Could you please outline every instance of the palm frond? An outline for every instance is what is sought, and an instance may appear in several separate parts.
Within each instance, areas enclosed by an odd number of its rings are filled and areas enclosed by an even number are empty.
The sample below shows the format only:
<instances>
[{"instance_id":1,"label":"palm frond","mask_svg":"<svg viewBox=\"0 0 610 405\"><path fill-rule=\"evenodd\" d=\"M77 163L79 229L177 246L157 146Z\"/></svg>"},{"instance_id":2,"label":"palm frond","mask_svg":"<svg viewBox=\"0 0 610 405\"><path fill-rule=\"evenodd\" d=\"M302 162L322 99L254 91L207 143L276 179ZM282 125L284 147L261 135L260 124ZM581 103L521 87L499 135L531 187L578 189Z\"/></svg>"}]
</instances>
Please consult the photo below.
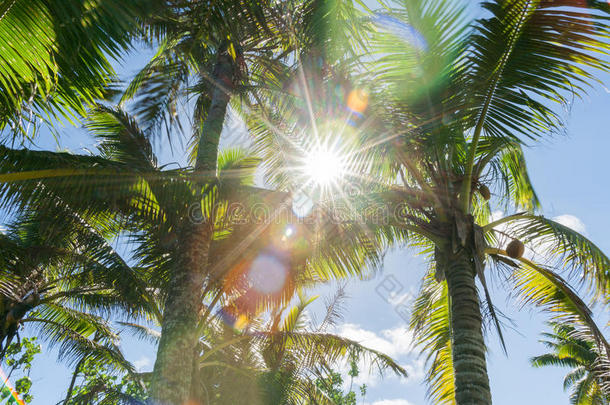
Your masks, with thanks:
<instances>
[{"instance_id":1,"label":"palm frond","mask_svg":"<svg viewBox=\"0 0 610 405\"><path fill-rule=\"evenodd\" d=\"M311 367L320 361L320 357L324 358L329 364L336 363L338 360L348 358L361 358L369 362L372 368L381 373L386 369L402 377L407 377L407 373L405 369L388 356L378 351L366 347L355 341L331 334L323 333L291 332L280 332L281 336L288 340L288 344L293 346L298 351L302 350L305 355L304 362L305 367Z\"/></svg>"},{"instance_id":2,"label":"palm frond","mask_svg":"<svg viewBox=\"0 0 610 405\"><path fill-rule=\"evenodd\" d=\"M141 130L135 119L119 108L111 108L100 105L90 113L86 128L102 142L98 147L101 153L101 156L110 160L122 163L134 170L151 171L155 169L157 164L157 160L153 152L148 135Z\"/></svg>"},{"instance_id":3,"label":"palm frond","mask_svg":"<svg viewBox=\"0 0 610 405\"><path fill-rule=\"evenodd\" d=\"M455 404L455 391L451 345L450 310L446 282L438 283L434 276L434 272L430 271L424 280L418 296L415 301L410 326L414 332L416 346L420 347L422 352L427 354L428 371L427 375L428 387L427 394L432 401L441 404Z\"/></svg>"},{"instance_id":4,"label":"palm frond","mask_svg":"<svg viewBox=\"0 0 610 405\"><path fill-rule=\"evenodd\" d=\"M50 346L58 345L60 360L64 360L71 364L84 357L95 358L124 369L132 370L131 365L124 359L120 353L109 347L105 343L113 343L117 338L105 321L98 317L55 304L47 304L22 321L26 323L36 323L39 329L41 337L48 342ZM103 340L93 339L96 335Z\"/></svg>"},{"instance_id":5,"label":"palm frond","mask_svg":"<svg viewBox=\"0 0 610 405\"><path fill-rule=\"evenodd\" d=\"M590 240L573 229L545 217L526 214L517 214L499 221L508 224L504 232L514 239L520 240L532 248L535 252L540 253L543 260L547 260L561 271L565 271L569 277L574 279L578 282L587 285L595 296L603 299L610 289L610 259Z\"/></svg>"},{"instance_id":6,"label":"palm frond","mask_svg":"<svg viewBox=\"0 0 610 405\"><path fill-rule=\"evenodd\" d=\"M552 314L554 320L560 320L564 322L571 322L583 325L589 329L601 346L606 347L610 350L610 346L593 319L591 310L566 281L553 271L524 258L519 258L519 264L515 263L511 264L515 268L508 280L513 283L516 296L525 304L530 304L538 307ZM503 263L510 263L510 259L504 258Z\"/></svg>"},{"instance_id":7,"label":"palm frond","mask_svg":"<svg viewBox=\"0 0 610 405\"><path fill-rule=\"evenodd\" d=\"M607 70L609 66L605 58L610 48L606 39L609 33L608 17L589 8L586 3L571 2L569 7L561 7L560 3L549 1L525 0L483 2L483 7L492 15L478 21L476 25L477 32L471 38L472 51L469 57L471 84L466 91L470 92L469 102L474 108L470 110L471 128L484 129L489 136L512 139L520 137L533 138L559 130L561 123L559 112L548 103L566 104L571 94L581 95L595 79L591 72L596 69ZM594 2L599 6L602 2Z\"/></svg>"},{"instance_id":8,"label":"palm frond","mask_svg":"<svg viewBox=\"0 0 610 405\"><path fill-rule=\"evenodd\" d=\"M34 114L41 118L57 118L57 114L67 117L85 115L86 107L105 97L106 89L115 79L113 70L108 58L118 58L130 45L132 36L137 29L137 21L143 18L146 12L155 10L155 1L144 0L131 2L127 5L115 0L100 2L73 0L58 3L39 0L27 2L15 0L4 2L0 8L0 57L2 61L0 71L2 127L12 120L13 129L23 129L24 121L36 121L28 114Z\"/></svg>"}]
</instances>

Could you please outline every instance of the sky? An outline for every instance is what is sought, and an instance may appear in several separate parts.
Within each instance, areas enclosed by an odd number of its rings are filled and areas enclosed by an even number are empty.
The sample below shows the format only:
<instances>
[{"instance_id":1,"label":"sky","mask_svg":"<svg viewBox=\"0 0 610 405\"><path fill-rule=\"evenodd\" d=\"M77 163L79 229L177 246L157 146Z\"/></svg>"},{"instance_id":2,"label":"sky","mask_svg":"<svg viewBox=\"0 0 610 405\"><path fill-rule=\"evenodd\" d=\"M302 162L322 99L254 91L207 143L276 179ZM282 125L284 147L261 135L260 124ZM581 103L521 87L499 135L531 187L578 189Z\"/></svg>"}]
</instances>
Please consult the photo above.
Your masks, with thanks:
<instances>
[{"instance_id":1,"label":"sky","mask_svg":"<svg viewBox=\"0 0 610 405\"><path fill-rule=\"evenodd\" d=\"M609 160L610 140L610 92L604 85L591 90L583 100L578 100L564 113L568 124L566 133L533 146L526 151L526 157L533 183L542 202L543 214L581 231L606 252L610 252L610 202ZM410 376L404 380L387 374L383 380L379 375L363 373L354 383L367 383L368 394L359 400L368 405L423 405L428 403L422 381L425 371L424 358L419 357L411 344L412 337L406 328L407 317L402 309L414 297L425 268L425 263L410 250L395 250L387 253L382 271L369 281L350 281L346 288L349 298L346 303L343 319L335 327L334 332L389 354L405 366ZM491 300L514 321L515 326L504 330L509 356L502 352L496 334L488 335L489 349L488 365L493 397L495 405L522 404L568 404L568 395L562 390L562 380L566 371L558 368L533 369L528 362L532 356L544 353L544 348L539 342L540 332L546 330L544 316L528 309L522 309L507 297L506 291L493 287ZM56 404L65 394L69 381L71 369L56 362L56 351L46 351L35 361L32 373L34 405ZM124 335L122 347L127 356L142 371L151 370L154 362L154 348ZM83 147L91 147L92 141L82 130L64 129L59 140L60 146L76 153L83 153ZM124 76L132 75L150 56L150 52L141 51L128 58L117 69ZM37 140L39 148L54 150L58 147L48 133ZM318 292L324 295L333 293L333 285ZM166 158L171 159L165 144L159 147ZM610 87L610 74L601 77L605 85ZM597 313L597 317L605 324L609 315ZM321 314L323 307L319 302L312 309ZM388 296L390 289L397 294Z\"/></svg>"}]
</instances>

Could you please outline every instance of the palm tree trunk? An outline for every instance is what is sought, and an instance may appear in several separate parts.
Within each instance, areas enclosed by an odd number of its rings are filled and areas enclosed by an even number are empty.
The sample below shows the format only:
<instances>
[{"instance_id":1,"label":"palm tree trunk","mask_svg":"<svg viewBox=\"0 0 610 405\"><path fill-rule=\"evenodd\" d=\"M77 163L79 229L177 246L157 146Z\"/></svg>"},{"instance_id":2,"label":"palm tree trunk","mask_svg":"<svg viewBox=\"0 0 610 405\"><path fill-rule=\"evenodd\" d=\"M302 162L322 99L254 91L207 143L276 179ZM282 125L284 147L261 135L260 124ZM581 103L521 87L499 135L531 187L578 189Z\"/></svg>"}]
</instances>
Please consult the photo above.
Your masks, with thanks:
<instances>
[{"instance_id":1,"label":"palm tree trunk","mask_svg":"<svg viewBox=\"0 0 610 405\"><path fill-rule=\"evenodd\" d=\"M74 388L80 369L82 365L85 361L87 357L82 357L78 362L75 367L66 395L65 400L64 398L63 404L68 404L68 403L72 396L72 392Z\"/></svg>"},{"instance_id":2,"label":"palm tree trunk","mask_svg":"<svg viewBox=\"0 0 610 405\"><path fill-rule=\"evenodd\" d=\"M183 240L184 252L183 259L175 269L171 278L164 310L162 326L162 332L155 363L151 388L151 394L155 405L181 405L189 399L191 390L193 355L198 339L197 332L197 325L201 309L202 293L210 239L204 223L199 225L190 225L189 235L185 235Z\"/></svg>"},{"instance_id":3,"label":"palm tree trunk","mask_svg":"<svg viewBox=\"0 0 610 405\"><path fill-rule=\"evenodd\" d=\"M193 369L193 356L198 341L197 326L202 308L202 294L206 273L209 249L212 234L210 221L204 217L203 223L185 223L179 247L182 259L177 264L171 278L164 310L161 337L158 348L151 387L151 396L155 405L182 405L190 399ZM220 51L212 79L214 88L210 107L201 131L201 136L195 170L200 175L195 186L200 189L205 182L216 175L218 146L227 108L233 88L235 73L234 64L227 52ZM200 205L201 195L197 192L198 197L194 202Z\"/></svg>"},{"instance_id":4,"label":"palm tree trunk","mask_svg":"<svg viewBox=\"0 0 610 405\"><path fill-rule=\"evenodd\" d=\"M462 249L454 254L447 255L448 260L445 272L450 300L452 340L452 352L455 380L455 397L457 405L486 405L491 404L491 395L486 365L486 348L482 331L482 317L478 293L475 283L475 269L471 254L466 249Z\"/></svg>"},{"instance_id":5,"label":"palm tree trunk","mask_svg":"<svg viewBox=\"0 0 610 405\"><path fill-rule=\"evenodd\" d=\"M235 63L225 49L220 51L213 75L211 84L213 88L211 102L207 117L201 130L201 135L198 146L197 159L195 166L196 172L211 177L216 175L217 162L218 156L218 146L225 119L227 109L234 87L234 83L236 74Z\"/></svg>"}]
</instances>

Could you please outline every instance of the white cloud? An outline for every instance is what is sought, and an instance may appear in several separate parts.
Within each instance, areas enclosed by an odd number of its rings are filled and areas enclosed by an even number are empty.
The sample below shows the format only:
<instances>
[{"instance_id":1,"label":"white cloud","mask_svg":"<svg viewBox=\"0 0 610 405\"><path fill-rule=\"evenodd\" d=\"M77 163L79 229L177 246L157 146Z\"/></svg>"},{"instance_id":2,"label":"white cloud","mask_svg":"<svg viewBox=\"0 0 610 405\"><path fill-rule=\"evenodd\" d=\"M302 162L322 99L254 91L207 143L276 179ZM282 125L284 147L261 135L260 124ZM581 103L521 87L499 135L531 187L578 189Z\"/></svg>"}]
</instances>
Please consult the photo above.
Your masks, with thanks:
<instances>
[{"instance_id":1,"label":"white cloud","mask_svg":"<svg viewBox=\"0 0 610 405\"><path fill-rule=\"evenodd\" d=\"M578 217L568 214L557 216L552 218L554 221L559 223L572 229L577 232L582 234L586 234L586 226Z\"/></svg>"},{"instance_id":2,"label":"white cloud","mask_svg":"<svg viewBox=\"0 0 610 405\"><path fill-rule=\"evenodd\" d=\"M424 360L417 357L413 349L413 335L404 324L392 329L387 329L376 332L362 328L360 325L346 323L338 327L336 333L344 337L355 341L370 349L378 351L391 357L403 367L408 373L408 379L401 379L401 383L409 383L415 381L419 381L424 375ZM369 386L374 386L378 384L381 378L375 369L371 369L370 365L362 359L359 359L358 364L360 372L359 376L354 379L354 383L358 385L365 384ZM339 367L339 371L345 375L349 369L348 364L344 364ZM385 378L395 378L395 375L388 370L385 374ZM349 385L350 378L346 376L345 380L347 385Z\"/></svg>"},{"instance_id":3,"label":"white cloud","mask_svg":"<svg viewBox=\"0 0 610 405\"><path fill-rule=\"evenodd\" d=\"M406 400L402 399L386 399L384 400L376 401L371 404L372 405L413 405L412 403Z\"/></svg>"},{"instance_id":4,"label":"white cloud","mask_svg":"<svg viewBox=\"0 0 610 405\"><path fill-rule=\"evenodd\" d=\"M141 356L138 360L134 361L133 364L135 368L138 372L141 372L150 370L150 368L149 368L152 364L152 362L150 358L146 356Z\"/></svg>"},{"instance_id":5,"label":"white cloud","mask_svg":"<svg viewBox=\"0 0 610 405\"><path fill-rule=\"evenodd\" d=\"M394 356L399 357L406 354L410 354L413 350L413 333L408 330L406 326L402 326L397 328L391 329L382 330L381 335L393 345Z\"/></svg>"},{"instance_id":6,"label":"white cloud","mask_svg":"<svg viewBox=\"0 0 610 405\"><path fill-rule=\"evenodd\" d=\"M344 337L355 341L367 347L381 352L395 358L411 353L412 349L413 335L405 326L400 326L396 328L383 330L378 334L372 331L366 330L355 324L347 323L339 326L338 330L338 334Z\"/></svg>"}]
</instances>

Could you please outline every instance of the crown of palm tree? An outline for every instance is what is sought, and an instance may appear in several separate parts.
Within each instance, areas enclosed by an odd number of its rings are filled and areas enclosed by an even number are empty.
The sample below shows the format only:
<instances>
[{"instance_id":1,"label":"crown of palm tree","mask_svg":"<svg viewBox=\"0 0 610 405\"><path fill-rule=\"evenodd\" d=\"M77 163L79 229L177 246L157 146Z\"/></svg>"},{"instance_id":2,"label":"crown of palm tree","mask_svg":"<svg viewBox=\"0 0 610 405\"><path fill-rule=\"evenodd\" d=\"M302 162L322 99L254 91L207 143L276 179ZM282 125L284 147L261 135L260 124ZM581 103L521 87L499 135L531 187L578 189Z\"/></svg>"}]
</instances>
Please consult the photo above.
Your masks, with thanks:
<instances>
[{"instance_id":1,"label":"crown of palm tree","mask_svg":"<svg viewBox=\"0 0 610 405\"><path fill-rule=\"evenodd\" d=\"M564 389L573 389L569 400L573 404L607 404L610 400L609 381L610 375L610 365L607 348L600 347L596 338L586 327L578 329L571 325L554 322L549 325L553 328L553 333L543 333L545 339L541 342L552 352L531 358L531 362L534 367L556 366L567 367L572 369L566 376L564 380Z\"/></svg>"},{"instance_id":2,"label":"crown of palm tree","mask_svg":"<svg viewBox=\"0 0 610 405\"><path fill-rule=\"evenodd\" d=\"M137 300L126 291L137 286L133 272L114 251L103 237L90 228L76 215L55 204L48 204L45 212L27 210L21 213L1 236L2 262L0 300L1 306L0 357L4 357L6 349L15 339L19 340L20 331L24 329L29 333L38 333L52 346L59 345L59 359L79 364L86 359L105 363L109 369L134 373L133 367L123 356L118 346L118 336L105 319L111 313L116 313L119 308L134 313L141 312Z\"/></svg>"}]
</instances>

